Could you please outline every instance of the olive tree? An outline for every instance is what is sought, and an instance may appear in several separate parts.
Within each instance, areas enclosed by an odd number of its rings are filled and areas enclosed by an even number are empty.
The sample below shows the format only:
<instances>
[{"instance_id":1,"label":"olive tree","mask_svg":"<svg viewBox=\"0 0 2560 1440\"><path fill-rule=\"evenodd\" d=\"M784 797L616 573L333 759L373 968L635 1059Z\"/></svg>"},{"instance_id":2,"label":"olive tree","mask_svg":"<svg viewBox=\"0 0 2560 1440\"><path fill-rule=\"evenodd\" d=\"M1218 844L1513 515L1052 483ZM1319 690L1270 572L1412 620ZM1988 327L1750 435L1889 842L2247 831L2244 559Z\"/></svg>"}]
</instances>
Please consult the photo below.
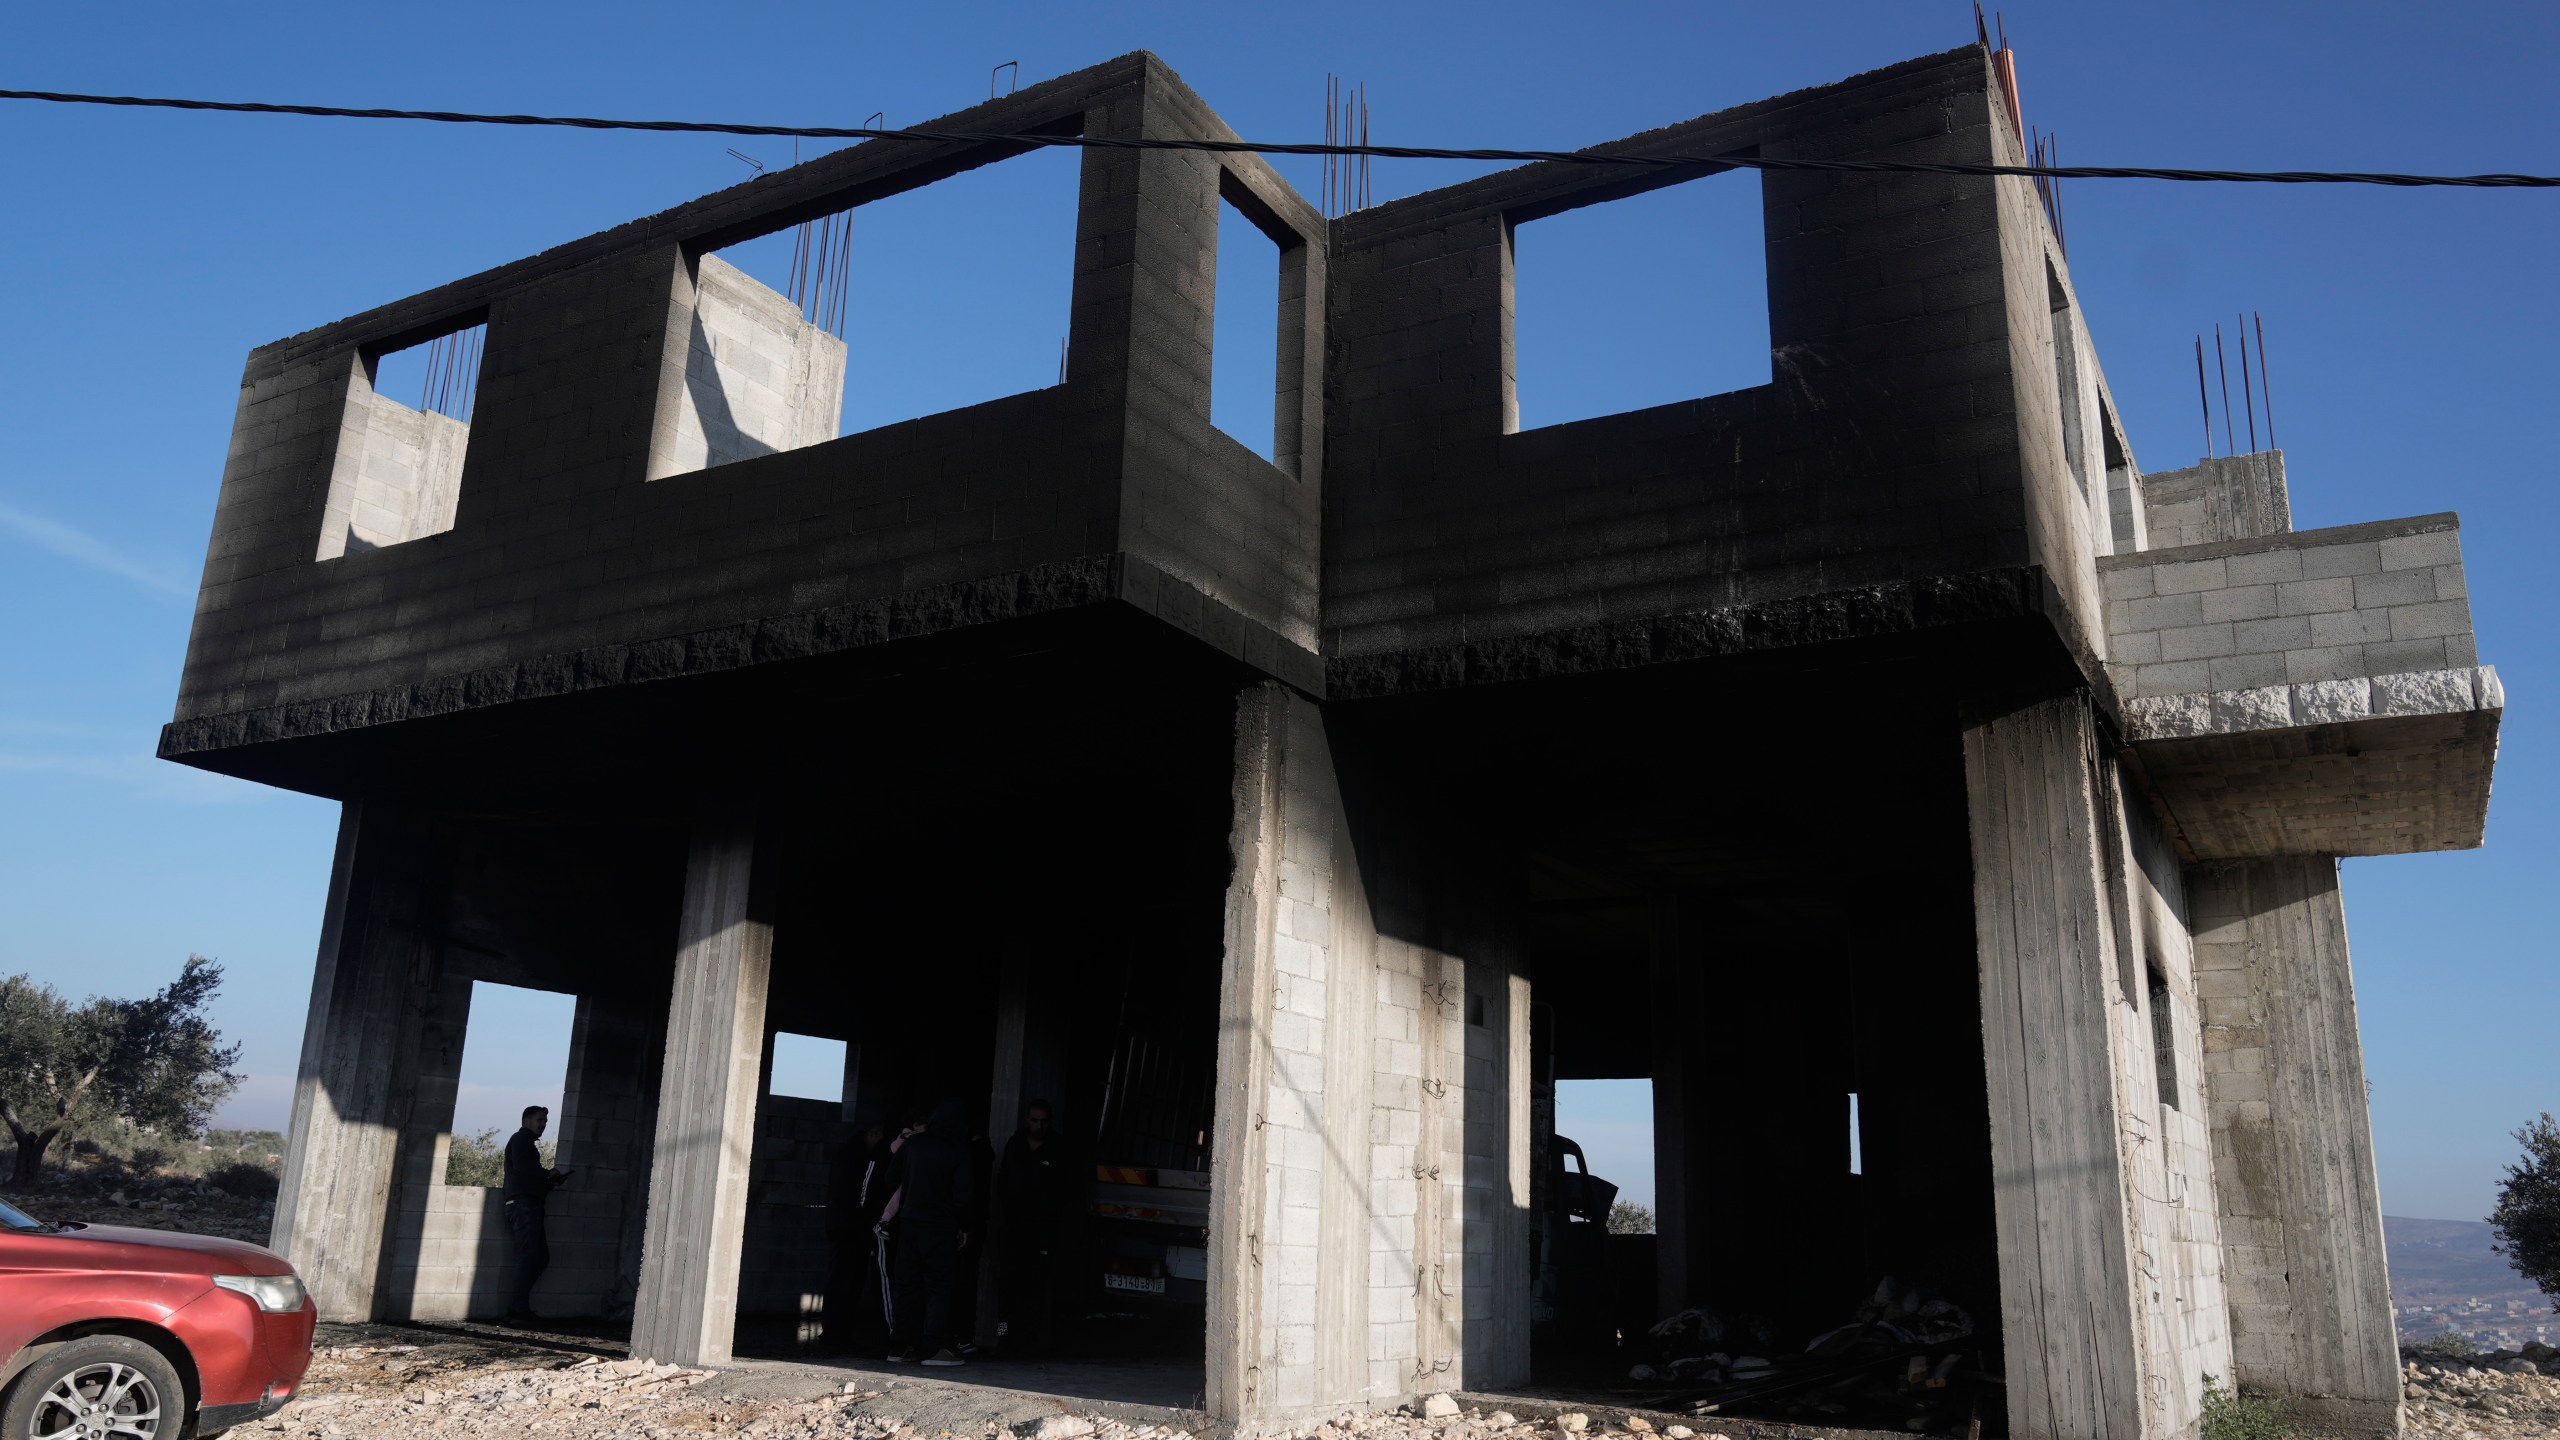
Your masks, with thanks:
<instances>
[{"instance_id":1,"label":"olive tree","mask_svg":"<svg viewBox=\"0 0 2560 1440\"><path fill-rule=\"evenodd\" d=\"M2525 1149L2521 1159L2507 1168L2507 1178L2501 1183L2499 1201L2489 1220L2497 1233L2492 1247L2546 1294L2560 1301L2560 1125L2549 1112L2513 1133Z\"/></svg>"},{"instance_id":2,"label":"olive tree","mask_svg":"<svg viewBox=\"0 0 2560 1440\"><path fill-rule=\"evenodd\" d=\"M76 1003L23 974L0 978L0 1114L16 1146L13 1185L28 1186L39 1177L46 1152L57 1139L109 1115L172 1137L194 1137L240 1081L229 1069L241 1053L237 1044L226 1047L205 1012L223 977L218 962L191 954L177 979L156 994L129 1001L95 996Z\"/></svg>"}]
</instances>

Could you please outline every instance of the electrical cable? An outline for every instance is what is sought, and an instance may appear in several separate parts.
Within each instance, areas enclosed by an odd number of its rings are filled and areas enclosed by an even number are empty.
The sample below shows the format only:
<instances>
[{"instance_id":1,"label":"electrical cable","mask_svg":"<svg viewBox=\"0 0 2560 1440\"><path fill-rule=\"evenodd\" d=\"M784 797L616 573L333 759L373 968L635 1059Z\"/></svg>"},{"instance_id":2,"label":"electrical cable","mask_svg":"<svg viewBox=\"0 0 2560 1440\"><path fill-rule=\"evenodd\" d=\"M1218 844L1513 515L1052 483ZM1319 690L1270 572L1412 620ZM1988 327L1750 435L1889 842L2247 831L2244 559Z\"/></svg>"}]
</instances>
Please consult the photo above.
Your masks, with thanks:
<instances>
[{"instance_id":1,"label":"electrical cable","mask_svg":"<svg viewBox=\"0 0 2560 1440\"><path fill-rule=\"evenodd\" d=\"M2356 184L2395 187L2560 188L2560 176L2520 174L2429 175L2374 172L2255 171L2159 167L2010 165L1894 160L1813 159L1741 153L1702 155L1249 141L1188 138L763 125L740 123L489 114L105 95L0 89L0 99L92 105L318 117L631 131L1056 147L1556 163L1654 169L1798 171L2088 179L2144 179L2207 183Z\"/></svg>"}]
</instances>

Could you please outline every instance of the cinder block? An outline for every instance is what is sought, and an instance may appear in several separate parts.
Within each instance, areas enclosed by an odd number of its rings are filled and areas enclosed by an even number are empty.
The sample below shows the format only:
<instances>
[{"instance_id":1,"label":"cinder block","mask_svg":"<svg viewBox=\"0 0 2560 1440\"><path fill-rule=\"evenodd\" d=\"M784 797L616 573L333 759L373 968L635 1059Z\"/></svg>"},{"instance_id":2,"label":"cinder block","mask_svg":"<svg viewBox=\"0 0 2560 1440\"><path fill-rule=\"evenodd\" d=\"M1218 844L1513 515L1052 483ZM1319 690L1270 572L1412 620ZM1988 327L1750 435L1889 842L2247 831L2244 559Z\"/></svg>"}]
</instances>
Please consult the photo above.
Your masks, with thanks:
<instances>
[{"instance_id":1,"label":"cinder block","mask_svg":"<svg viewBox=\"0 0 2560 1440\"><path fill-rule=\"evenodd\" d=\"M2428 639L2467 633L2472 629L2467 601L2454 600L2399 606L2389 611L2391 639L2397 641Z\"/></svg>"},{"instance_id":2,"label":"cinder block","mask_svg":"<svg viewBox=\"0 0 2560 1440\"><path fill-rule=\"evenodd\" d=\"M2228 624L2209 624L2160 631L2160 655L2164 662L2188 661L2235 654L2234 626Z\"/></svg>"},{"instance_id":3,"label":"cinder block","mask_svg":"<svg viewBox=\"0 0 2560 1440\"><path fill-rule=\"evenodd\" d=\"M2356 606L2361 609L2429 603L2437 599L2435 572L2430 569L2384 571L2355 577L2353 583Z\"/></svg>"},{"instance_id":4,"label":"cinder block","mask_svg":"<svg viewBox=\"0 0 2560 1440\"><path fill-rule=\"evenodd\" d=\"M2121 608L2120 617L2114 621L2115 627L2127 631L2148 630L2157 631L2205 624L2202 596L2189 593L2126 601Z\"/></svg>"},{"instance_id":5,"label":"cinder block","mask_svg":"<svg viewBox=\"0 0 2560 1440\"><path fill-rule=\"evenodd\" d=\"M2288 547L2226 557L2225 562L2230 584L2234 586L2274 584L2303 578L2301 552L2298 548Z\"/></svg>"},{"instance_id":6,"label":"cinder block","mask_svg":"<svg viewBox=\"0 0 2560 1440\"><path fill-rule=\"evenodd\" d=\"M2202 592L2201 601L2203 617L2206 621L2239 621L2263 619L2277 615L2277 595L2273 584L2235 586L2215 591ZM2253 648L2244 639L2243 648Z\"/></svg>"},{"instance_id":7,"label":"cinder block","mask_svg":"<svg viewBox=\"0 0 2560 1440\"><path fill-rule=\"evenodd\" d=\"M2388 538L2378 542L2378 561L2383 570L2396 571L2442 567L2459 567L2462 562L2458 532L2447 530Z\"/></svg>"},{"instance_id":8,"label":"cinder block","mask_svg":"<svg viewBox=\"0 0 2560 1440\"><path fill-rule=\"evenodd\" d=\"M2278 652L2301 648L2317 643L2316 620L2330 617L2294 617L2247 620L2232 626L2236 649L2240 653Z\"/></svg>"},{"instance_id":9,"label":"cinder block","mask_svg":"<svg viewBox=\"0 0 2560 1440\"><path fill-rule=\"evenodd\" d=\"M2245 653L2231 656L2215 658L2209 661L2209 682L2213 691L2255 690L2262 687L2281 686L2286 683L2286 666L2281 653Z\"/></svg>"},{"instance_id":10,"label":"cinder block","mask_svg":"<svg viewBox=\"0 0 2560 1440\"><path fill-rule=\"evenodd\" d=\"M2378 542L2367 542L2308 547L2301 551L2305 580L2375 573L2381 568Z\"/></svg>"},{"instance_id":11,"label":"cinder block","mask_svg":"<svg viewBox=\"0 0 2560 1440\"><path fill-rule=\"evenodd\" d=\"M2300 618L2308 633L2296 648L2351 646L2392 639L2391 612L2383 610L2353 610L2315 614Z\"/></svg>"},{"instance_id":12,"label":"cinder block","mask_svg":"<svg viewBox=\"0 0 2560 1440\"><path fill-rule=\"evenodd\" d=\"M2286 616L2352 610L2355 603L2352 577L2328 577L2278 584L2278 614Z\"/></svg>"}]
</instances>

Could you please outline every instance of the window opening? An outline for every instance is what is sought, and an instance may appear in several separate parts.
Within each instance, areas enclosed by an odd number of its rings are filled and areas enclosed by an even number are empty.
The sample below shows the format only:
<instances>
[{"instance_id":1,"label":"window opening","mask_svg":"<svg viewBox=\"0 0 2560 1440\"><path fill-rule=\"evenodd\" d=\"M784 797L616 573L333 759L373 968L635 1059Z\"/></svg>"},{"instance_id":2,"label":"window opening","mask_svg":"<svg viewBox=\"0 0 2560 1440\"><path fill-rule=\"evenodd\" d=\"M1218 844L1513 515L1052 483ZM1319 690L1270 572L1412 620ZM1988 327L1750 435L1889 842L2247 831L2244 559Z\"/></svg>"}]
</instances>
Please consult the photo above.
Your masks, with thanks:
<instances>
[{"instance_id":1,"label":"window opening","mask_svg":"<svg viewBox=\"0 0 2560 1440\"><path fill-rule=\"evenodd\" d=\"M1555 1133L1578 1144L1590 1174L1615 1187L1615 1196L1608 1212L1610 1226L1628 1233L1651 1233L1655 1227L1656 1176L1653 1085L1650 1079L1557 1080L1555 1087Z\"/></svg>"},{"instance_id":2,"label":"window opening","mask_svg":"<svg viewBox=\"0 0 2560 1440\"><path fill-rule=\"evenodd\" d=\"M360 554L451 530L453 526L486 332L484 321L366 359L350 387L342 447L332 478L315 560Z\"/></svg>"},{"instance_id":3,"label":"window opening","mask_svg":"<svg viewBox=\"0 0 2560 1440\"><path fill-rule=\"evenodd\" d=\"M843 1100L848 1047L845 1041L777 1031L773 1037L768 1094L833 1102Z\"/></svg>"},{"instance_id":4,"label":"window opening","mask_svg":"<svg viewBox=\"0 0 2560 1440\"><path fill-rule=\"evenodd\" d=\"M576 1007L575 996L483 981L473 981L444 1180L446 1185L494 1187L502 1185L504 1146L519 1127L525 1107L539 1105L549 1112L539 1146L545 1166L552 1165L567 1122L562 1107Z\"/></svg>"},{"instance_id":5,"label":"window opening","mask_svg":"<svg viewBox=\"0 0 2560 1440\"><path fill-rule=\"evenodd\" d=\"M674 451L660 471L674 475L782 451L1063 383L1062 340L1069 330L1081 161L1070 149L1050 148L998 161L705 253L696 264L696 309Z\"/></svg>"},{"instance_id":6,"label":"window opening","mask_svg":"<svg viewBox=\"0 0 2560 1440\"><path fill-rule=\"evenodd\" d=\"M1235 205L1220 198L1211 353L1211 423L1267 461L1274 458L1278 423L1276 392L1278 347L1280 339L1280 246Z\"/></svg>"},{"instance_id":7,"label":"window opening","mask_svg":"<svg viewBox=\"0 0 2560 1440\"><path fill-rule=\"evenodd\" d=\"M1514 303L1513 352L1518 428L1535 428L1769 384L1772 377L1761 184L1757 171L1734 170L1518 223L1513 234Z\"/></svg>"},{"instance_id":8,"label":"window opening","mask_svg":"<svg viewBox=\"0 0 2560 1440\"><path fill-rule=\"evenodd\" d=\"M2177 1068L2174 1019L2170 992L2163 970L2155 959L2148 967L2149 989L2148 993L2157 1080L2161 1103L2172 1109L2181 1109Z\"/></svg>"},{"instance_id":9,"label":"window opening","mask_svg":"<svg viewBox=\"0 0 2560 1440\"><path fill-rule=\"evenodd\" d=\"M2083 405L2081 368L2071 303L2059 279L2048 264L2051 336L2055 364L2057 398L2066 466L2086 503L2091 491L2087 461L2087 421Z\"/></svg>"}]
</instances>

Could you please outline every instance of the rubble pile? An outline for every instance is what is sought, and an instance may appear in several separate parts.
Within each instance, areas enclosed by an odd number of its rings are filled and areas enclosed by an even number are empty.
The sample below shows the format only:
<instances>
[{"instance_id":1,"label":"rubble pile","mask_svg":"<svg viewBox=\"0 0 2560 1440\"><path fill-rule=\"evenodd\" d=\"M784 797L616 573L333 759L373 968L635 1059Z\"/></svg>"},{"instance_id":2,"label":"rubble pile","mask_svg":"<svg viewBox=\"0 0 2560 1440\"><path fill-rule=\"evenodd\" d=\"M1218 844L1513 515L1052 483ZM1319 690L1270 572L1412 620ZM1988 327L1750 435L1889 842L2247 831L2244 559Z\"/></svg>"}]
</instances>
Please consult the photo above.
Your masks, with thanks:
<instances>
[{"instance_id":1,"label":"rubble pile","mask_svg":"<svg viewBox=\"0 0 2560 1440\"><path fill-rule=\"evenodd\" d=\"M268 1242L275 1200L232 1194L201 1176L141 1173L113 1165L75 1160L48 1169L35 1186L8 1190L4 1197L39 1219L57 1222L123 1226L200 1234L264 1245Z\"/></svg>"},{"instance_id":2,"label":"rubble pile","mask_svg":"<svg viewBox=\"0 0 2560 1440\"><path fill-rule=\"evenodd\" d=\"M2537 1342L2516 1352L2500 1351L2459 1360L2420 1355L2407 1358L2403 1366L2406 1436L2411 1440L2505 1440L2511 1437L2544 1437L2560 1434L2560 1351Z\"/></svg>"},{"instance_id":3,"label":"rubble pile","mask_svg":"<svg viewBox=\"0 0 2560 1440\"><path fill-rule=\"evenodd\" d=\"M1630 1382L1662 1384L1670 1393L1658 1405L1700 1415L1756 1415L1924 1434L1961 1433L1972 1421L1985 1366L1971 1316L1944 1297L1886 1276L1846 1322L1817 1334L1799 1348L1781 1344L1771 1324L1759 1317L1693 1309L1667 1317L1647 1334L1640 1359L1627 1372Z\"/></svg>"}]
</instances>

